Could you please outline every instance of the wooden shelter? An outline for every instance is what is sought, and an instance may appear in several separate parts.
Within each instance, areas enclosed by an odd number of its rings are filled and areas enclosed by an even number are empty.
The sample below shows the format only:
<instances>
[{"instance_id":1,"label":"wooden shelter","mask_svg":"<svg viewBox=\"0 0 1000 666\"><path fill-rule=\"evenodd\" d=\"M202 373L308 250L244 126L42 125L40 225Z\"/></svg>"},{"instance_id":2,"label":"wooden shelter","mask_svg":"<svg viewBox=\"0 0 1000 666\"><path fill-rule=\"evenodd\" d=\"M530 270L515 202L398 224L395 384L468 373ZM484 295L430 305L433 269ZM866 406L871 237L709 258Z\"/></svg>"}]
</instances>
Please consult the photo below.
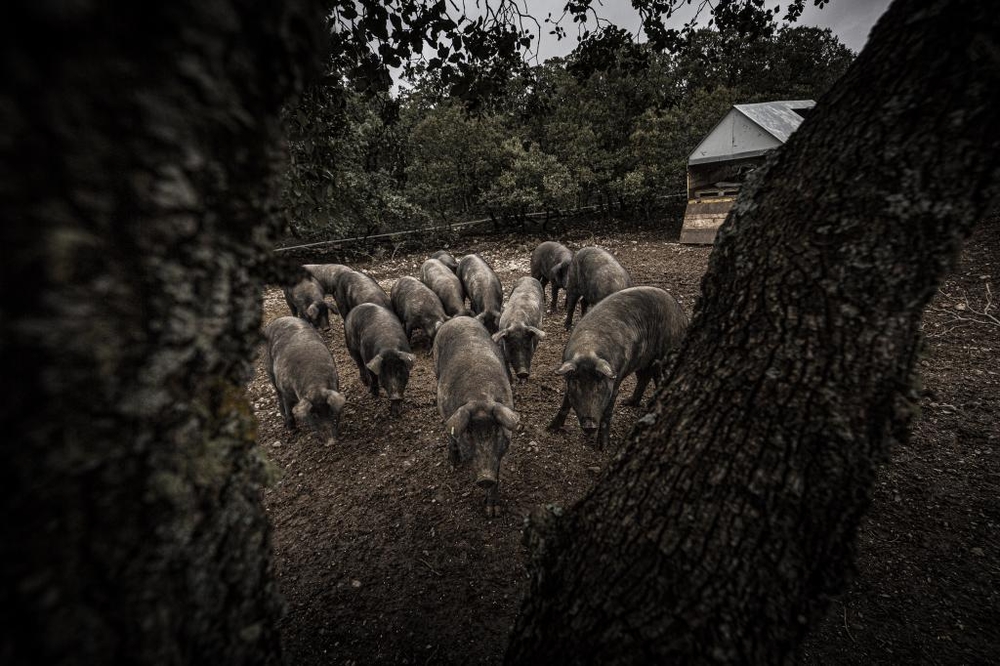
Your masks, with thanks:
<instances>
[{"instance_id":1,"label":"wooden shelter","mask_svg":"<svg viewBox=\"0 0 1000 666\"><path fill-rule=\"evenodd\" d=\"M687 189L688 201L680 237L680 243L712 244L718 229L732 207L747 175L764 161L767 153L783 144L798 127L815 102L811 100L797 100L735 105L701 142L689 156L687 172Z\"/></svg>"}]
</instances>

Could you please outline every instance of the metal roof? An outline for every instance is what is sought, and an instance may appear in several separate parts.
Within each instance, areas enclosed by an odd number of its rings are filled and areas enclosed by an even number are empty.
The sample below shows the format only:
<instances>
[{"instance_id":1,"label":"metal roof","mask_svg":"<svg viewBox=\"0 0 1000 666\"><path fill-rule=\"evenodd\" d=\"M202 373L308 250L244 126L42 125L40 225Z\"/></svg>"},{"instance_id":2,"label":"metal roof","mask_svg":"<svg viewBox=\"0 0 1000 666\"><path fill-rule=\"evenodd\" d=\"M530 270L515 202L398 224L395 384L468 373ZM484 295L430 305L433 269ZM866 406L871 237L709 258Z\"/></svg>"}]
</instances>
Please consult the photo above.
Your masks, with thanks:
<instances>
[{"instance_id":1,"label":"metal roof","mask_svg":"<svg viewBox=\"0 0 1000 666\"><path fill-rule=\"evenodd\" d=\"M814 100L797 100L795 101L779 101L750 104L738 104L733 106L769 133L783 143L787 141L789 137L799 126L803 120L802 116L795 113L795 109L810 109L815 106Z\"/></svg>"},{"instance_id":2,"label":"metal roof","mask_svg":"<svg viewBox=\"0 0 1000 666\"><path fill-rule=\"evenodd\" d=\"M691 153L688 161L689 165L748 158L763 155L786 141L799 126L804 118L794 111L810 109L816 105L813 100L786 100L751 104L737 104L725 115ZM752 125L735 121L740 117L744 118Z\"/></svg>"}]
</instances>

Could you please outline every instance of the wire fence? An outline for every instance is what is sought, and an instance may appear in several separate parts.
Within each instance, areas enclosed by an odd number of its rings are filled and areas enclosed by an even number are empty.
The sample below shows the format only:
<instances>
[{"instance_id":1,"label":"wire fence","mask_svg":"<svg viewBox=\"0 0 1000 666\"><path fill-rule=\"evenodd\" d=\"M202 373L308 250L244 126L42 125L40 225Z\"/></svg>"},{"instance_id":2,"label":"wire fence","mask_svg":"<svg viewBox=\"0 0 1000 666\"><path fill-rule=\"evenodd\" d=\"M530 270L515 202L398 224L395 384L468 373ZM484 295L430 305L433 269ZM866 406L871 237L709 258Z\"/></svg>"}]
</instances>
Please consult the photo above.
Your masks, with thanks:
<instances>
[{"instance_id":1,"label":"wire fence","mask_svg":"<svg viewBox=\"0 0 1000 666\"><path fill-rule=\"evenodd\" d=\"M282 252L326 246L394 239L407 236L445 231L457 231L489 223L498 223L498 218L489 217L454 223L429 226L383 233L349 237L275 248L274 252ZM578 208L528 213L517 217L518 220L563 218L578 215L585 212L606 210L611 207L607 204L597 204ZM657 196L652 200L656 201L686 197L686 192Z\"/></svg>"}]
</instances>

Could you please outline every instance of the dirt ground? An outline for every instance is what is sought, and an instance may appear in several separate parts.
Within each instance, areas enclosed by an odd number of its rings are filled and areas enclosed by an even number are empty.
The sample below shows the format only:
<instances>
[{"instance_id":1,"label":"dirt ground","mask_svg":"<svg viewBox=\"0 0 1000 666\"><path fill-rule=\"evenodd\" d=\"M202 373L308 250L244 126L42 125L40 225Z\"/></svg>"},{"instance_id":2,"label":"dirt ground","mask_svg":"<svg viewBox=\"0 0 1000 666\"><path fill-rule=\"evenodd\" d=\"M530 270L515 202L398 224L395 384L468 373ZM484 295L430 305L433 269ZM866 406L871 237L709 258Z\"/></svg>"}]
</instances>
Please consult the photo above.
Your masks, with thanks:
<instances>
[{"instance_id":1,"label":"dirt ground","mask_svg":"<svg viewBox=\"0 0 1000 666\"><path fill-rule=\"evenodd\" d=\"M347 401L338 445L325 448L305 432L289 433L283 427L272 388L260 364L249 388L259 423L259 444L279 472L279 479L264 495L273 526L277 576L288 607L281 628L289 664L499 664L527 580L521 532L525 515L537 504L570 505L586 492L611 453L586 446L572 414L563 433L545 431L561 400L562 379L554 374L566 339L563 307L542 326L548 335L537 350L530 381L513 389L521 423L501 467L502 517L486 519L482 494L466 469L453 470L447 460L443 427L435 406L435 382L427 339L418 336L413 347L418 359L411 376L403 416L391 419L387 399L368 396L346 351L341 319L333 316L326 340L334 353ZM881 471L872 508L861 528L857 580L834 603L803 649L802 663L847 664L894 663L988 664L1000 662L1000 501L1000 324L995 303L982 315L1000 277L1000 226L995 219L981 226L926 317L927 351L923 361L922 415L909 441ZM666 241L677 233L647 231L600 234L574 230L560 236L571 249L595 243L613 251L638 283L660 286L673 293L690 314L711 249ZM515 278L528 274L530 252L543 236L467 237L449 249L456 255L478 250L493 266L508 291ZM355 263L388 288L401 275L416 275L427 251ZM619 405L612 426L612 450L641 412ZM264 297L265 322L288 313L281 291L270 287ZM628 397L635 378L627 380L620 395Z\"/></svg>"}]
</instances>

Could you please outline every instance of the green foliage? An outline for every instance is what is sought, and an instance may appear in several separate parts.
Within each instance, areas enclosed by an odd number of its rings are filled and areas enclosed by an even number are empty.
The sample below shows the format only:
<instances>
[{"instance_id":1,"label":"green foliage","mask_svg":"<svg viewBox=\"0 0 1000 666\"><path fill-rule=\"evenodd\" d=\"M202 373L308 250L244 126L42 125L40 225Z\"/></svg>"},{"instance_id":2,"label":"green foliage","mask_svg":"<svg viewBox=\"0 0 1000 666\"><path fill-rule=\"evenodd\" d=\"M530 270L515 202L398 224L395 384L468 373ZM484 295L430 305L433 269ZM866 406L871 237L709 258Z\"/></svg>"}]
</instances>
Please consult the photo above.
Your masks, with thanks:
<instances>
[{"instance_id":1,"label":"green foliage","mask_svg":"<svg viewBox=\"0 0 1000 666\"><path fill-rule=\"evenodd\" d=\"M572 205L576 197L577 185L568 169L552 155L544 153L531 143L526 147L518 139L507 139L502 146L501 152L503 167L481 199L490 211L507 216L519 217L531 211L560 209Z\"/></svg>"},{"instance_id":2,"label":"green foliage","mask_svg":"<svg viewBox=\"0 0 1000 666\"><path fill-rule=\"evenodd\" d=\"M423 119L416 123L408 139L409 163L406 168L407 180L406 194L415 203L431 213L436 220L443 222L453 221L479 212L477 205L480 197L501 174L504 164L501 148L506 133L495 116L470 117L458 104L444 103L429 110Z\"/></svg>"},{"instance_id":3,"label":"green foliage","mask_svg":"<svg viewBox=\"0 0 1000 666\"><path fill-rule=\"evenodd\" d=\"M633 168L626 176L628 195L642 199L652 199L660 195L686 190L686 158L731 107L740 100L737 92L728 88L717 88L712 91L698 89L685 98L681 103L664 112L648 111L638 120L630 138L631 153L633 157Z\"/></svg>"},{"instance_id":4,"label":"green foliage","mask_svg":"<svg viewBox=\"0 0 1000 666\"><path fill-rule=\"evenodd\" d=\"M426 217L422 210L407 199L402 189L403 153L398 147L402 139L392 118L394 104L385 97L367 97L325 84L308 90L295 106L287 108L283 115L287 130L290 157L282 195L282 203L289 229L293 236L305 239L366 235L415 226Z\"/></svg>"},{"instance_id":5,"label":"green foliage","mask_svg":"<svg viewBox=\"0 0 1000 666\"><path fill-rule=\"evenodd\" d=\"M581 42L573 54L528 68L519 56L531 43L523 25L527 20L510 1L502 0L482 17L471 19L445 3L405 0L337 2L331 19L334 30L328 76L284 113L291 159L283 202L291 233L306 239L362 235L491 215L519 217L530 211L573 208L598 203L615 205L619 215L650 214L661 196L685 191L686 157L733 103L781 99L818 98L847 68L854 56L828 30L779 26L776 11L755 0L719 0L715 4L713 29L690 26L660 36L667 51L657 51L654 43L637 44L629 33L609 25L588 29L589 0L570 1L566 16L579 26ZM387 66L400 67L409 86L396 99L374 91L387 80ZM682 0L640 1L644 18L669 13ZM801 10L802 2L792 2L789 14ZM566 32L549 19L554 33Z\"/></svg>"}]
</instances>

